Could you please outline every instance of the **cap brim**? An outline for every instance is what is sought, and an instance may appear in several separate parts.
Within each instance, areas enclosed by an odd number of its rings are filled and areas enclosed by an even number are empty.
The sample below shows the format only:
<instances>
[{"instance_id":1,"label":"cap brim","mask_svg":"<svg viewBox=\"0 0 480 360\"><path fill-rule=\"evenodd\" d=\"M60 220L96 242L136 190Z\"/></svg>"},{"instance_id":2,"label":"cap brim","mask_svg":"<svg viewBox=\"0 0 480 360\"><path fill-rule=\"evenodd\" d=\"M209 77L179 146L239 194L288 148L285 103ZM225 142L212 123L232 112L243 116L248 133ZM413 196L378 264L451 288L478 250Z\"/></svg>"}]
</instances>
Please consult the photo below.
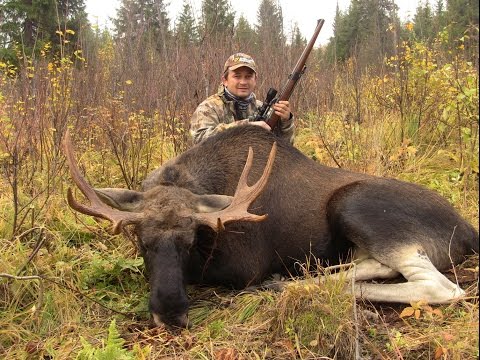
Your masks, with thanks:
<instances>
[{"instance_id":1,"label":"cap brim","mask_svg":"<svg viewBox=\"0 0 480 360\"><path fill-rule=\"evenodd\" d=\"M238 69L242 67L246 67L251 69L252 70L256 73L256 68L248 65L246 64L240 64L232 66L231 66L226 69L229 70L234 70Z\"/></svg>"}]
</instances>

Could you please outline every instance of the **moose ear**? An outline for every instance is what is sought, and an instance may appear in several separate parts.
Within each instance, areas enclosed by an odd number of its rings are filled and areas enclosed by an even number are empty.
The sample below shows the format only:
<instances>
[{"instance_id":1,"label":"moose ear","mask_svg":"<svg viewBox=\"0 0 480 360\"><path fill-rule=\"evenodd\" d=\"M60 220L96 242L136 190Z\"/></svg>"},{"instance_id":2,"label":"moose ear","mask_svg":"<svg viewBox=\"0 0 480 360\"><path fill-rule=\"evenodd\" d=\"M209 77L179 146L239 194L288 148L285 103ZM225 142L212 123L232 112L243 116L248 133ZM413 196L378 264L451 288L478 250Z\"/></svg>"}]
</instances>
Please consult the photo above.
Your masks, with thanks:
<instances>
[{"instance_id":1,"label":"moose ear","mask_svg":"<svg viewBox=\"0 0 480 360\"><path fill-rule=\"evenodd\" d=\"M143 201L143 194L137 191L125 189L109 188L96 188L94 190L102 202L116 209L124 211L135 211L138 207Z\"/></svg>"},{"instance_id":2,"label":"moose ear","mask_svg":"<svg viewBox=\"0 0 480 360\"><path fill-rule=\"evenodd\" d=\"M218 195L215 194L211 195L199 195L197 198L196 209L198 213L207 213L221 210L225 208L231 204L233 197L225 195Z\"/></svg>"}]
</instances>

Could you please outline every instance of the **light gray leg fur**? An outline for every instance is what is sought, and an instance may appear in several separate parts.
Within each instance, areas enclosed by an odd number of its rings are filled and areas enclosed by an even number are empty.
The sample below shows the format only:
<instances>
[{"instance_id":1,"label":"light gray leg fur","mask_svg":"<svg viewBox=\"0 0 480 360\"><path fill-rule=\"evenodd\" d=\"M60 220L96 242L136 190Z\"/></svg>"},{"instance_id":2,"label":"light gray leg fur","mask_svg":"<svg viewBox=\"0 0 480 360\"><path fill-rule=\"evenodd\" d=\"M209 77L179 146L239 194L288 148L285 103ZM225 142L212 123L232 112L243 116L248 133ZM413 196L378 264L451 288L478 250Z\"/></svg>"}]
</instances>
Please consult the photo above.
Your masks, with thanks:
<instances>
[{"instance_id":1,"label":"light gray leg fur","mask_svg":"<svg viewBox=\"0 0 480 360\"><path fill-rule=\"evenodd\" d=\"M465 293L460 287L452 282L437 270L425 254L416 245L396 253L394 257L384 259L382 263L364 253L359 254L350 269L346 272L329 275L329 279L339 279L343 277L347 280L354 278L356 282L354 287L356 298L377 302L393 302L406 303L422 301L432 304L448 303L462 298ZM376 279L388 279L397 277L401 274L408 281L396 284L381 284L365 283L364 281ZM287 286L288 282L275 282L266 285L270 289L280 290ZM324 276L317 280L309 279L296 282L301 284L324 283ZM383 263L388 263L388 266Z\"/></svg>"},{"instance_id":2,"label":"light gray leg fur","mask_svg":"<svg viewBox=\"0 0 480 360\"><path fill-rule=\"evenodd\" d=\"M416 247L411 247L397 254L393 259L389 259L388 262L391 267L403 275L407 282L395 284L386 284L356 283L355 288L355 294L357 298L362 298L370 301L381 302L396 302L405 303L416 302L422 300L432 304L448 303L459 299L463 297L465 293L460 287L452 282L444 275L437 270L425 254ZM356 280L367 280L363 278L359 279Z\"/></svg>"}]
</instances>

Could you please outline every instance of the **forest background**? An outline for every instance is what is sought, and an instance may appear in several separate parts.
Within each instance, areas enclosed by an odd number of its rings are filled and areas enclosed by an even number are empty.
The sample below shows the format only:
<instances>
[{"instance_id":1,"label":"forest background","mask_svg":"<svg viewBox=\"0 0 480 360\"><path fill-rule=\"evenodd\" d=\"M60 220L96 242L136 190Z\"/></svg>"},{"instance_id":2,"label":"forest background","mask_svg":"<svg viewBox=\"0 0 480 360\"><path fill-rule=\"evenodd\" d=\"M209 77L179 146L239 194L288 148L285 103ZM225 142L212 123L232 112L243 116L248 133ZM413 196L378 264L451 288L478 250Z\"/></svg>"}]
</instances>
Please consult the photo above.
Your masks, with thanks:
<instances>
[{"instance_id":1,"label":"forest background","mask_svg":"<svg viewBox=\"0 0 480 360\"><path fill-rule=\"evenodd\" d=\"M290 33L285 33L281 6L273 0L259 0L256 24L250 24L243 16L237 17L227 0L202 0L201 14L193 14L187 0L173 27L163 0L122 0L111 30L90 26L83 0L0 0L0 315L0 357L9 358L170 358L174 355L186 358L350 358L359 355L381 358L478 358L478 255L455 271L456 280L469 289L470 298L458 304L434 308L424 303L376 309L340 295L335 285L313 292L306 288L280 294L260 292L254 294L234 293L227 290L192 289L192 329L173 335L165 329L149 329L147 305L148 286L143 278L143 264L131 235L111 236L107 227L69 210L64 197L70 183L60 144L66 128L72 129L82 168L94 186L138 189L143 178L154 168L190 147L189 119L196 106L218 88L223 62L232 53L245 50L255 58L261 75L256 94L262 100L269 87L281 88L307 41L296 25ZM308 61L308 69L291 99L298 127L295 145L310 158L328 165L416 182L442 193L472 224L478 224L478 1L460 0L420 2L411 21L398 18L394 0L352 0L347 10L336 12L333 36L326 45L315 48Z\"/></svg>"}]
</instances>

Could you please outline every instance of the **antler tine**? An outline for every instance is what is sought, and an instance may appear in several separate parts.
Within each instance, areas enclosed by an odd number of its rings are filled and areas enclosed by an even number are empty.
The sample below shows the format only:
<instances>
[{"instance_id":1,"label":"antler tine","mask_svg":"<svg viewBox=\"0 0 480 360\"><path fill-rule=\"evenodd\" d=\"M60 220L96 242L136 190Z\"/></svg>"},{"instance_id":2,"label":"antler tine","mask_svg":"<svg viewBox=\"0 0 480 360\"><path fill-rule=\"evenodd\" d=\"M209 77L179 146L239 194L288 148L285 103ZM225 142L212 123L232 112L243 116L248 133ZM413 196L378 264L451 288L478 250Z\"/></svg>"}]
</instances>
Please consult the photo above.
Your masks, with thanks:
<instances>
[{"instance_id":1,"label":"antler tine","mask_svg":"<svg viewBox=\"0 0 480 360\"><path fill-rule=\"evenodd\" d=\"M250 146L247 160L241 175L231 204L226 208L217 212L196 214L196 218L217 231L224 229L224 224L234 221L250 221L257 222L265 220L268 215L258 215L249 213L248 208L251 204L263 191L268 181L272 168L278 145L274 142L266 165L262 175L258 181L252 186L247 186L247 180L253 161L253 151Z\"/></svg>"},{"instance_id":2,"label":"antler tine","mask_svg":"<svg viewBox=\"0 0 480 360\"><path fill-rule=\"evenodd\" d=\"M140 214L122 211L112 208L103 203L93 189L81 174L75 159L73 148L69 132L69 130L67 130L64 137L63 145L67 161L71 176L76 185L90 202L90 206L84 205L78 202L74 197L70 188L67 191L67 200L70 207L79 212L84 214L101 218L112 222L113 228L113 232L118 235L124 225L136 222L140 219Z\"/></svg>"},{"instance_id":3,"label":"antler tine","mask_svg":"<svg viewBox=\"0 0 480 360\"><path fill-rule=\"evenodd\" d=\"M240 206L243 204L247 205L244 210L246 211L248 207L262 192L269 178L272 169L277 147L276 141L274 142L268 159L262 175L258 181L253 185L251 187L247 185L247 180L253 161L253 151L250 146L249 149L247 160L241 175L235 192L233 200L229 207Z\"/></svg>"}]
</instances>

